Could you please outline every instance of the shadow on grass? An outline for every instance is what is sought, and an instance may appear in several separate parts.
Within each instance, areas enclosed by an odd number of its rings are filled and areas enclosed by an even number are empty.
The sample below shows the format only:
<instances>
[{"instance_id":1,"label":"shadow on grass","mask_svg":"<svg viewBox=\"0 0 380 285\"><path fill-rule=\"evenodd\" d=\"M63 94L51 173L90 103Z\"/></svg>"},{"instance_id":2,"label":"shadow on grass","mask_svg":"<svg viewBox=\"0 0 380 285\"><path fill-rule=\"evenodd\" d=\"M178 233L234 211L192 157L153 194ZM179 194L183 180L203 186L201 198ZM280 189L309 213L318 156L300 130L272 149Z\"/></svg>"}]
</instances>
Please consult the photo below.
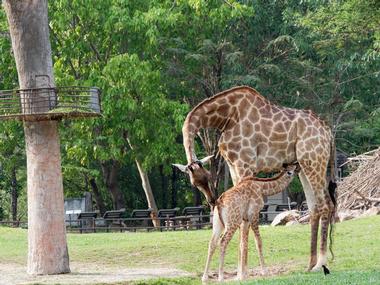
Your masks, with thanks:
<instances>
[{"instance_id":1,"label":"shadow on grass","mask_svg":"<svg viewBox=\"0 0 380 285\"><path fill-rule=\"evenodd\" d=\"M327 284L336 285L343 284L341 285L364 284L380 284L380 271L373 270L371 271L336 271L329 275L324 276L323 273L291 273L293 274L278 277L264 278L253 280L249 280L242 282L224 282L219 284L238 284L250 285L256 284L287 285L291 284L298 285L314 285ZM133 282L127 284L134 285L195 285L202 284L199 278L177 278L173 279L159 279ZM207 284L218 284L217 282L210 282Z\"/></svg>"}]
</instances>

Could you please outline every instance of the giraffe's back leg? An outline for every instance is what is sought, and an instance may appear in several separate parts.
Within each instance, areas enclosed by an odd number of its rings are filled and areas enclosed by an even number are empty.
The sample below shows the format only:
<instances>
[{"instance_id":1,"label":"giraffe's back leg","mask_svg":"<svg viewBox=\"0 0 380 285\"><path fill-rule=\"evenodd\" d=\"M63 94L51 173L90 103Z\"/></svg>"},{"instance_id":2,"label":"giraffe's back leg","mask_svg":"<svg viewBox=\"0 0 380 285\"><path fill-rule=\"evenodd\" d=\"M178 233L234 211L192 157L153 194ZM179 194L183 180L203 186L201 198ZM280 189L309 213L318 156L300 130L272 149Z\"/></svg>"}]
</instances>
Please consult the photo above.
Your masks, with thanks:
<instances>
[{"instance_id":1,"label":"giraffe's back leg","mask_svg":"<svg viewBox=\"0 0 380 285\"><path fill-rule=\"evenodd\" d=\"M324 205L320 208L322 209L320 216L321 222L321 226L320 249L320 254L316 265L312 269L312 271L316 271L320 269L327 264L327 249L328 237L329 227L333 222L333 216L335 212L335 206L333 201L327 189L325 189L324 197L325 197L324 201L325 201ZM330 251L332 246L330 242ZM325 275L326 272L324 267Z\"/></svg>"},{"instance_id":2,"label":"giraffe's back leg","mask_svg":"<svg viewBox=\"0 0 380 285\"><path fill-rule=\"evenodd\" d=\"M319 216L317 211L315 211L316 201L312 188L306 176L303 171L299 173L299 177L306 197L310 215L310 226L311 230L310 245L310 256L308 270L310 270L314 267L317 262L317 242L318 234L319 220Z\"/></svg>"},{"instance_id":3,"label":"giraffe's back leg","mask_svg":"<svg viewBox=\"0 0 380 285\"><path fill-rule=\"evenodd\" d=\"M327 242L328 228L330 220L330 214L332 210L331 204L331 200L327 194L326 183L326 167L322 167L328 163L320 162L323 164L319 166L320 172L316 171L316 165L304 162L300 162L302 169L299 176L304 189L310 212L311 238L311 249L309 266L309 270L315 270L320 269L322 265L326 265L327 259ZM321 228L320 254L317 262L317 245L319 222L321 218Z\"/></svg>"},{"instance_id":4,"label":"giraffe's back leg","mask_svg":"<svg viewBox=\"0 0 380 285\"><path fill-rule=\"evenodd\" d=\"M223 281L224 277L224 262L226 250L227 247L234 234L239 226L239 224L227 224L226 223L224 232L221 238L220 245L220 251L219 270L218 281Z\"/></svg>"},{"instance_id":5,"label":"giraffe's back leg","mask_svg":"<svg viewBox=\"0 0 380 285\"><path fill-rule=\"evenodd\" d=\"M248 247L249 229L250 225L248 221L243 220L240 226L240 250L239 255L240 253L239 264L237 274L237 279L239 280L243 280L246 278L247 272L248 252Z\"/></svg>"},{"instance_id":6,"label":"giraffe's back leg","mask_svg":"<svg viewBox=\"0 0 380 285\"><path fill-rule=\"evenodd\" d=\"M329 216L325 214L321 214L321 235L320 240L321 238L320 247L320 254L318 258L318 260L316 264L312 269L311 267L311 271L317 271L321 269L322 267L327 265L327 243L328 231L330 222L329 220Z\"/></svg>"}]
</instances>

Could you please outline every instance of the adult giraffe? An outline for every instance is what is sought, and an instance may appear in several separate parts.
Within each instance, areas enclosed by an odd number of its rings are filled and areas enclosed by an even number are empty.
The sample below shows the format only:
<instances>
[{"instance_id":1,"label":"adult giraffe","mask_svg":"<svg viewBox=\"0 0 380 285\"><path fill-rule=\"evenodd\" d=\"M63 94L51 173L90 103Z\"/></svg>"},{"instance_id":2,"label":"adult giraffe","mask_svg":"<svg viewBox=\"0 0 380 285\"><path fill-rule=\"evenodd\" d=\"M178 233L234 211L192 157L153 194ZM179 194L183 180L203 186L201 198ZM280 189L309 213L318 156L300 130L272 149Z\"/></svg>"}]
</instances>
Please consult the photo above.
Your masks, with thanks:
<instances>
[{"instance_id":1,"label":"adult giraffe","mask_svg":"<svg viewBox=\"0 0 380 285\"><path fill-rule=\"evenodd\" d=\"M209 182L210 175L201 165L211 157L201 160L197 159L194 149L194 137L201 128L215 128L221 130L221 136L218 144L220 152L228 164L234 186L244 177L251 176L261 172L268 172L279 171L284 165L298 161L301 167L299 175L305 194L310 213L311 235L311 250L308 270L316 271L327 264L327 240L328 230L335 208L335 199L327 190L326 172L333 141L330 128L312 112L308 110L298 110L274 105L258 93L255 89L245 86L239 86L219 93L205 100L195 107L187 116L183 126L183 141L188 165L175 165L189 174L191 183L204 193L207 199L211 204L215 201L214 192ZM321 228L320 253L317 260L317 243L319 223L321 219Z\"/></svg>"}]
</instances>

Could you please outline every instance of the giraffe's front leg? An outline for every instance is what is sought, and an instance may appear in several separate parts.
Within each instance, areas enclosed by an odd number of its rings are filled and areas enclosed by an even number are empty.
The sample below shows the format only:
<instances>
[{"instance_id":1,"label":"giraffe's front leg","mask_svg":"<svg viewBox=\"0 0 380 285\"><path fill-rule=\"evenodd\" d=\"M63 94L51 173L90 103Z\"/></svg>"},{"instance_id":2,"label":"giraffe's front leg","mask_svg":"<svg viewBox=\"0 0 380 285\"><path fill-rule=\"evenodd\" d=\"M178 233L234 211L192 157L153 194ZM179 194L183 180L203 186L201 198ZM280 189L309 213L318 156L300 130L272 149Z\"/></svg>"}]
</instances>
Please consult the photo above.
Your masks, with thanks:
<instances>
[{"instance_id":1,"label":"giraffe's front leg","mask_svg":"<svg viewBox=\"0 0 380 285\"><path fill-rule=\"evenodd\" d=\"M209 267L211 260L217 246L219 239L224 227L219 219L218 211L217 207L215 207L213 219L213 229L211 238L209 243L208 254L206 263L203 276L202 277L202 282L206 282L208 279L208 275Z\"/></svg>"},{"instance_id":2,"label":"giraffe's front leg","mask_svg":"<svg viewBox=\"0 0 380 285\"><path fill-rule=\"evenodd\" d=\"M251 223L251 227L254 233L255 242L257 251L258 252L259 260L262 272L264 273L266 272L264 259L263 254L262 245L262 241L259 230L259 218L258 220L259 214L257 214L257 218L254 219Z\"/></svg>"}]
</instances>

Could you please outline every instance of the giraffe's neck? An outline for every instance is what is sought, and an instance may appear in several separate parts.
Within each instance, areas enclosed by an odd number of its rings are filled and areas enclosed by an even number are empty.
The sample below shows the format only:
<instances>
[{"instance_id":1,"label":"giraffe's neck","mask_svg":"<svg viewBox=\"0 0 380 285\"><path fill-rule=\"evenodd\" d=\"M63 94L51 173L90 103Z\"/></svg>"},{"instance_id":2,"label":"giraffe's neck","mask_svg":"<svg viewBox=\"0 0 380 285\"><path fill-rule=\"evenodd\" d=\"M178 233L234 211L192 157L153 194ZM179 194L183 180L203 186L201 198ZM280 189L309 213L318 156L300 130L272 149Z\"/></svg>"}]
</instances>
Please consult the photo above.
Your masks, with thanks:
<instances>
[{"instance_id":1,"label":"giraffe's neck","mask_svg":"<svg viewBox=\"0 0 380 285\"><path fill-rule=\"evenodd\" d=\"M283 172L280 175L273 179L265 180L261 181L257 180L258 183L260 183L261 189L262 194L265 196L269 196L274 195L283 191L286 189L292 180L294 176L289 176Z\"/></svg>"},{"instance_id":2,"label":"giraffe's neck","mask_svg":"<svg viewBox=\"0 0 380 285\"><path fill-rule=\"evenodd\" d=\"M206 99L193 109L188 115L186 119L182 130L186 155L188 163L190 163L197 160L194 150L194 138L199 129L204 128L215 128L223 131L229 129L231 129L247 117L251 106L255 106L256 111L260 109L264 108L263 112L268 112L271 103L264 98L255 89L245 86L239 86L219 93L210 98ZM256 116L261 116L258 112ZM256 120L259 118L253 118Z\"/></svg>"},{"instance_id":3,"label":"giraffe's neck","mask_svg":"<svg viewBox=\"0 0 380 285\"><path fill-rule=\"evenodd\" d=\"M182 129L183 137L183 142L186 154L188 164L197 160L194 147L194 140L197 133L200 129L205 128L213 128L223 130L227 127L229 127L237 121L234 118L234 110L233 106L229 105L225 99L221 98L211 98L204 101L192 110L187 116Z\"/></svg>"}]
</instances>

